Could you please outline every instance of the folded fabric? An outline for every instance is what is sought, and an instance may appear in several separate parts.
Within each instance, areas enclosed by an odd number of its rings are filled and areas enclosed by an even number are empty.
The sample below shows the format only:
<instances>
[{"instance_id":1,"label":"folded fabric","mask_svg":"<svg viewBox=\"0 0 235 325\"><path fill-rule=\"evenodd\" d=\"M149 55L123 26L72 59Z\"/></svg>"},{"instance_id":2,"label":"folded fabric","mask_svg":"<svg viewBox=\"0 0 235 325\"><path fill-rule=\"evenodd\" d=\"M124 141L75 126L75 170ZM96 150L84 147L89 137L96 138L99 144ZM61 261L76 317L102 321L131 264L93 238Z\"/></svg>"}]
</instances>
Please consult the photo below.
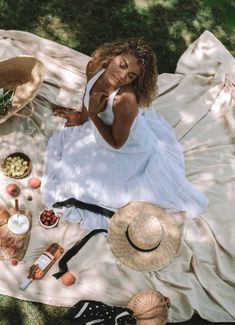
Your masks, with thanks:
<instances>
[{"instance_id":1,"label":"folded fabric","mask_svg":"<svg viewBox=\"0 0 235 325\"><path fill-rule=\"evenodd\" d=\"M109 306L99 301L87 300L81 300L72 307L69 310L65 316L66 319L70 320L75 319L79 321L79 324L85 324L89 325L93 324L108 325L112 324L115 325L129 325L136 324L136 320L132 317L133 313L130 309L123 307Z\"/></svg>"}]
</instances>

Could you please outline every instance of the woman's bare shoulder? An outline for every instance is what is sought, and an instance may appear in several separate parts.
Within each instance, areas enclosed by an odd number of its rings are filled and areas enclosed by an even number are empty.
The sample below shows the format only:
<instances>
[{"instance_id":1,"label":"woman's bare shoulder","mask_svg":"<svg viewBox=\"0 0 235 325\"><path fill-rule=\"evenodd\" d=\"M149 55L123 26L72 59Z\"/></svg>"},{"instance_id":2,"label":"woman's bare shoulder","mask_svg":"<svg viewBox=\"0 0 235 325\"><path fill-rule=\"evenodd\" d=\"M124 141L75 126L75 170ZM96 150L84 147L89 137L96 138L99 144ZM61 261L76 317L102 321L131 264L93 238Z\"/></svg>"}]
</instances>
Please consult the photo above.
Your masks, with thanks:
<instances>
[{"instance_id":1,"label":"woman's bare shoulder","mask_svg":"<svg viewBox=\"0 0 235 325\"><path fill-rule=\"evenodd\" d=\"M127 112L125 113L132 112L136 113L138 110L138 106L136 94L132 88L128 86L125 86L121 88L116 96L115 96L113 105L114 107L114 109L118 109L119 110Z\"/></svg>"},{"instance_id":2,"label":"woman's bare shoulder","mask_svg":"<svg viewBox=\"0 0 235 325\"><path fill-rule=\"evenodd\" d=\"M128 86L121 87L116 97L115 98L116 103L122 103L123 105L123 102L131 103L138 106L137 99L136 95L134 91L131 87L127 85Z\"/></svg>"}]
</instances>

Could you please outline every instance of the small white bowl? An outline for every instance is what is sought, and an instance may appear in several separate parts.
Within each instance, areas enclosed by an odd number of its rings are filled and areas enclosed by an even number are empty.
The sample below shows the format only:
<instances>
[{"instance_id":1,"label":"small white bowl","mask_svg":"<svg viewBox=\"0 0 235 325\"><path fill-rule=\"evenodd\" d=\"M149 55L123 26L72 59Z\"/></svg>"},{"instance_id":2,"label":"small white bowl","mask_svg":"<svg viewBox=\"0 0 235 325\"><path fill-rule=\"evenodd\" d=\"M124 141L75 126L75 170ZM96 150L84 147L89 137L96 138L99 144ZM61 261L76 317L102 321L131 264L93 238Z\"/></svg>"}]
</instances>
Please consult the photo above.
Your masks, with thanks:
<instances>
[{"instance_id":1,"label":"small white bowl","mask_svg":"<svg viewBox=\"0 0 235 325\"><path fill-rule=\"evenodd\" d=\"M46 211L52 211L50 210L54 211L51 209L44 209L44 210L40 212L39 217L39 222L41 226L47 229L49 229L53 228L57 226L59 221L59 217L55 212L54 210L55 215L57 218L57 220L51 225L47 225L42 222L41 217L42 213Z\"/></svg>"},{"instance_id":2,"label":"small white bowl","mask_svg":"<svg viewBox=\"0 0 235 325\"><path fill-rule=\"evenodd\" d=\"M18 213L15 214L9 217L8 222L8 228L10 231L12 233L16 235L24 235L29 231L30 227L30 223L29 218L25 215Z\"/></svg>"}]
</instances>

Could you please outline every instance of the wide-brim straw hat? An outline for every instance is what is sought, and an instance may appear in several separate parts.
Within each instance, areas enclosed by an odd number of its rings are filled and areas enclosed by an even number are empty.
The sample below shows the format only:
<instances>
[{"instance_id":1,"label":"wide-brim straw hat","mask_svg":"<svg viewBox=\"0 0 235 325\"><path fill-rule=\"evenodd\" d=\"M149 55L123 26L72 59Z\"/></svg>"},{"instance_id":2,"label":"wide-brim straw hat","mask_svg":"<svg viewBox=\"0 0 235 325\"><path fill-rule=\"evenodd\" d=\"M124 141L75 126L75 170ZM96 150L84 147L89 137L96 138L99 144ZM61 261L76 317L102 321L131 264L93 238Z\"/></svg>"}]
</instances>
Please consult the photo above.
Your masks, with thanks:
<instances>
[{"instance_id":1,"label":"wide-brim straw hat","mask_svg":"<svg viewBox=\"0 0 235 325\"><path fill-rule=\"evenodd\" d=\"M111 220L108 231L108 240L111 249L115 256L124 264L129 267L138 271L155 271L160 270L167 266L174 258L177 254L179 250L181 241L180 236L180 232L174 220L173 214L168 213L157 205L146 202L136 201L129 204L117 210Z\"/></svg>"},{"instance_id":2,"label":"wide-brim straw hat","mask_svg":"<svg viewBox=\"0 0 235 325\"><path fill-rule=\"evenodd\" d=\"M167 321L168 314L168 310L171 304L168 298L163 296L160 292L152 290L145 290L147 291L142 291L135 295L128 303L127 307L133 311L133 317L136 319L137 325L165 325Z\"/></svg>"},{"instance_id":3,"label":"wide-brim straw hat","mask_svg":"<svg viewBox=\"0 0 235 325\"><path fill-rule=\"evenodd\" d=\"M22 55L23 56L19 56L6 59L0 61L0 88L4 88L4 90L14 90L15 92L12 103L12 107L9 108L8 113L0 118L0 123L4 122L19 111L35 98L37 94L42 83L44 78L45 71L43 63L34 57Z\"/></svg>"}]
</instances>

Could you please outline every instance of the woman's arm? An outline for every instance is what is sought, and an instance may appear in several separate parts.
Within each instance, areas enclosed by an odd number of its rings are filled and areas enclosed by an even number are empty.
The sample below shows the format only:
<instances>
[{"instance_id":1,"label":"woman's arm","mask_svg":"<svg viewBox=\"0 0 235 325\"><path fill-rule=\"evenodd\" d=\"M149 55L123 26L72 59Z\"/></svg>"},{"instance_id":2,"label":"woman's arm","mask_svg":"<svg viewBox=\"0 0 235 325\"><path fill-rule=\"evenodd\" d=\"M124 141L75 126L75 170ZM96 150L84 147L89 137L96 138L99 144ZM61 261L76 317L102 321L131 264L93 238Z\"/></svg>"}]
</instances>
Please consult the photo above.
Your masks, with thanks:
<instances>
[{"instance_id":1,"label":"woman's arm","mask_svg":"<svg viewBox=\"0 0 235 325\"><path fill-rule=\"evenodd\" d=\"M67 127L74 126L78 126L84 123L88 118L88 114L86 109L82 108L82 110L81 112L71 108L68 108L57 106L53 109L53 115L55 116L62 117L66 119L65 126Z\"/></svg>"},{"instance_id":2,"label":"woman's arm","mask_svg":"<svg viewBox=\"0 0 235 325\"><path fill-rule=\"evenodd\" d=\"M114 120L111 126L106 125L101 118L99 118L97 114L104 109L107 103L107 99L104 95L102 100L97 99L97 93L91 95L90 100L88 113L89 117L95 125L101 135L108 144L117 149L121 148L127 140L129 136L131 127L135 118L136 118L138 111L138 107L135 94L131 91L125 91L115 97L113 110L114 116ZM102 97L100 94L100 98Z\"/></svg>"}]
</instances>

